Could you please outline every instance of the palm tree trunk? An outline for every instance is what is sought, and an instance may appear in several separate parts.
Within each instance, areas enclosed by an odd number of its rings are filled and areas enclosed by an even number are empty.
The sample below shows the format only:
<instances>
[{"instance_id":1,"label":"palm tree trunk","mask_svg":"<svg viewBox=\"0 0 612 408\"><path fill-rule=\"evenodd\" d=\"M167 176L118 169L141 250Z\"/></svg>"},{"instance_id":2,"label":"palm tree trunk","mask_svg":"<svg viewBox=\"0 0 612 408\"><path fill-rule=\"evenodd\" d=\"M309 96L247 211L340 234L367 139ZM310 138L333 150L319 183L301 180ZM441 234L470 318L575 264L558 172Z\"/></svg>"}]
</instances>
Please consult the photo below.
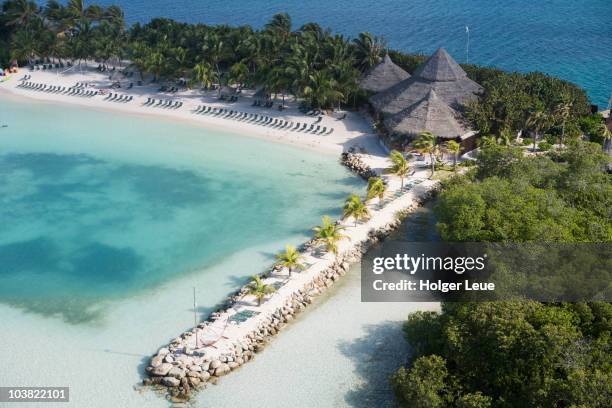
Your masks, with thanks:
<instances>
[{"instance_id":1,"label":"palm tree trunk","mask_svg":"<svg viewBox=\"0 0 612 408\"><path fill-rule=\"evenodd\" d=\"M433 151L431 154L430 152L431 169L431 176L432 178L435 172L435 167L434 156Z\"/></svg>"},{"instance_id":2,"label":"palm tree trunk","mask_svg":"<svg viewBox=\"0 0 612 408\"><path fill-rule=\"evenodd\" d=\"M564 137L565 127L565 123L563 123L561 137L561 145L565 144L564 143Z\"/></svg>"}]
</instances>

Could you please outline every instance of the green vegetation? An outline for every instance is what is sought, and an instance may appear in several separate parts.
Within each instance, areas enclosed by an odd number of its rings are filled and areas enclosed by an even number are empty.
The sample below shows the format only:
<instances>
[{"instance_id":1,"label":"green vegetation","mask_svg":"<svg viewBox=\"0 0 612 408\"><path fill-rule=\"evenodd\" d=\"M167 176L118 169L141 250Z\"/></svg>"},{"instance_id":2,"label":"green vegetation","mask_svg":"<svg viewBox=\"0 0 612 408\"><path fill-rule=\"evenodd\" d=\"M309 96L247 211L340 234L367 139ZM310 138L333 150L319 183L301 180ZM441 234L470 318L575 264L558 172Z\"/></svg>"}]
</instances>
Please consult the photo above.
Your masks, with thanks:
<instances>
[{"instance_id":1,"label":"green vegetation","mask_svg":"<svg viewBox=\"0 0 612 408\"><path fill-rule=\"evenodd\" d=\"M431 166L431 176L433 177L435 170L435 157L437 153L437 137L430 132L426 131L421 133L413 143L414 148L418 151L423 154L427 154L430 156Z\"/></svg>"},{"instance_id":2,"label":"green vegetation","mask_svg":"<svg viewBox=\"0 0 612 408\"><path fill-rule=\"evenodd\" d=\"M393 388L402 407L607 407L612 389L612 359L610 335L612 331L612 305L602 302L548 305L532 301L509 302L445 303L441 312L418 312L411 315L403 327L406 337L416 350L415 360L409 368L401 367L392 378Z\"/></svg>"},{"instance_id":3,"label":"green vegetation","mask_svg":"<svg viewBox=\"0 0 612 408\"><path fill-rule=\"evenodd\" d=\"M392 150L390 153L389 158L392 163L392 165L390 169L391 173L399 177L401 181L401 190L404 186L404 178L409 175L410 170L410 166L408 162L402 153L396 150Z\"/></svg>"},{"instance_id":4,"label":"green vegetation","mask_svg":"<svg viewBox=\"0 0 612 408\"><path fill-rule=\"evenodd\" d=\"M291 276L292 272L297 269L304 269L304 265L301 263L302 257L301 253L292 245L286 245L286 251L282 252L276 256L277 261L277 265L288 268L289 276Z\"/></svg>"},{"instance_id":5,"label":"green vegetation","mask_svg":"<svg viewBox=\"0 0 612 408\"><path fill-rule=\"evenodd\" d=\"M444 143L444 150L453 156L453 166L456 167L457 163L457 159L461 149L461 147L459 143L453 140L451 140Z\"/></svg>"},{"instance_id":6,"label":"green vegetation","mask_svg":"<svg viewBox=\"0 0 612 408\"><path fill-rule=\"evenodd\" d=\"M248 290L247 294L255 296L258 302L258 305L261 305L262 300L269 294L273 293L277 290L272 286L264 283L259 276L254 276L252 282L248 286Z\"/></svg>"},{"instance_id":7,"label":"green vegetation","mask_svg":"<svg viewBox=\"0 0 612 408\"><path fill-rule=\"evenodd\" d=\"M355 194L351 194L346 200L343 209L343 217L346 218L352 217L354 220L356 226L359 221L364 221L370 219L370 212L366 204L359 196Z\"/></svg>"},{"instance_id":8,"label":"green vegetation","mask_svg":"<svg viewBox=\"0 0 612 408\"><path fill-rule=\"evenodd\" d=\"M376 197L379 199L379 204L382 205L387 188L383 180L379 177L369 177L368 183L367 200L370 200Z\"/></svg>"},{"instance_id":9,"label":"green vegetation","mask_svg":"<svg viewBox=\"0 0 612 408\"><path fill-rule=\"evenodd\" d=\"M346 228L334 222L332 222L329 216L323 216L322 221L322 225L312 229L315 231L315 238L317 242L325 246L327 251L337 254L338 249L337 246L338 242L347 237L341 232Z\"/></svg>"},{"instance_id":10,"label":"green vegetation","mask_svg":"<svg viewBox=\"0 0 612 408\"><path fill-rule=\"evenodd\" d=\"M612 390L612 305L604 302L546 304L528 300L515 301L443 303L441 312L418 312L410 316L404 327L405 336L415 351L411 364L396 371L391 380L398 402L406 407L607 407ZM483 148L477 159L477 165L464 176L456 176L445 183L435 210L442 239L452 242L611 242L612 226L609 209L612 202L612 185L604 167L610 160L596 143L578 142L571 147L542 156L525 156L521 149L493 144Z\"/></svg>"},{"instance_id":11,"label":"green vegetation","mask_svg":"<svg viewBox=\"0 0 612 408\"><path fill-rule=\"evenodd\" d=\"M478 157L478 167L465 177L457 177L446 185L436 209L441 235L445 241L536 242L609 242L612 238L612 227L609 210L612 199L612 186L609 175L604 171L609 160L597 144L582 142L553 156L525 157L520 148L493 146L482 150Z\"/></svg>"}]
</instances>

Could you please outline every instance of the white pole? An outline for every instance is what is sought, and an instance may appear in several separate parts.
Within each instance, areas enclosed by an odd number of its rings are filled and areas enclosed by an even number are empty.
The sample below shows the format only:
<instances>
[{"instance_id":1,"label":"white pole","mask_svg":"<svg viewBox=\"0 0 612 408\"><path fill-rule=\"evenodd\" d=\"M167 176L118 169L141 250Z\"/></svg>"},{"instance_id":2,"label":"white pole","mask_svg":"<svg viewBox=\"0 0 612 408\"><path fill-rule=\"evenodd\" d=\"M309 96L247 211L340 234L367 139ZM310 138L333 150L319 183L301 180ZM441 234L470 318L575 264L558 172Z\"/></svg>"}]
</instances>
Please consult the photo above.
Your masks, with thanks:
<instances>
[{"instance_id":1,"label":"white pole","mask_svg":"<svg viewBox=\"0 0 612 408\"><path fill-rule=\"evenodd\" d=\"M465 29L467 37L466 46L466 64L469 64L469 51L470 35L469 28L466 24Z\"/></svg>"},{"instance_id":2,"label":"white pole","mask_svg":"<svg viewBox=\"0 0 612 408\"><path fill-rule=\"evenodd\" d=\"M193 287L193 303L194 317L195 337L195 347L193 348L197 349L198 347L198 329L197 318L196 299L196 289L197 288Z\"/></svg>"}]
</instances>

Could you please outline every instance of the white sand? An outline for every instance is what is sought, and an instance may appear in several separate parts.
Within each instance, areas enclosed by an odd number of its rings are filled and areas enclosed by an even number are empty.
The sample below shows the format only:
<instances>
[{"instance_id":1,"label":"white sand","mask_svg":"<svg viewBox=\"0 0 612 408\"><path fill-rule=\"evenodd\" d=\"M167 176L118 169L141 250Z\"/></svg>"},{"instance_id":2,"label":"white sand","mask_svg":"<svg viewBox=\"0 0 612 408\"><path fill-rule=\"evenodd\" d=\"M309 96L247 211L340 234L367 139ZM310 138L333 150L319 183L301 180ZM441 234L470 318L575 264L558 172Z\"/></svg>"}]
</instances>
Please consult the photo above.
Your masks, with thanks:
<instances>
[{"instance_id":1,"label":"white sand","mask_svg":"<svg viewBox=\"0 0 612 408\"><path fill-rule=\"evenodd\" d=\"M122 89L109 89L118 74L111 81L107 73L101 73L94 69L85 70L81 72L73 70L62 74L61 70L35 71L24 69L0 85L0 92L4 91L30 98L55 103L69 103L99 109L119 111L125 113L178 119L211 128L219 128L236 133L264 138L272 141L296 145L326 153L339 154L351 147L364 148L369 152L384 155L384 151L367 120L357 113L349 112L336 112L331 116L326 114L318 125L335 129L330 135L315 135L293 131L272 129L268 127L207 115L197 115L192 112L202 105L270 116L270 117L310 124L315 122L316 118L302 114L297 108L298 104L288 97L284 99L286 108L281 112L276 108L281 98L272 108L252 107L252 91L244 90L236 103L230 103L218 100L216 90L203 93L198 90L185 90L174 94L157 92L160 87L159 83L142 86L135 86L131 89L126 89L129 84L137 82L136 76L120 80ZM105 94L92 97L72 96L32 90L18 86L26 75L32 75L28 82L40 83L53 86L73 87L78 83L88 83L87 90L99 90L133 96L133 100L128 103L110 102L105 100ZM177 110L143 106L149 97L183 102L183 106ZM339 120L346 113L346 118Z\"/></svg>"},{"instance_id":2,"label":"white sand","mask_svg":"<svg viewBox=\"0 0 612 408\"><path fill-rule=\"evenodd\" d=\"M129 91L135 98L131 103L117 103L104 101L104 96L89 98L33 91L18 87L17 79L28 73L33 77L28 81L70 87L79 82L90 82L98 89L104 89L110 85L108 77L95 71L59 75L53 72L29 72L25 71L0 85L0 89L10 93L53 103L72 103L97 109L114 110L137 115L150 115L190 121L195 124L226 129L246 135L261 137L272 141L292 144L326 153L339 154L351 147L364 148L369 154L362 157L374 169L380 170L388 166L385 151L372 131L367 121L358 114L348 112L344 121L325 115L319 125L336 129L331 135L324 136L277 130L232 120L191 114L192 110L203 104L227 108L230 104L217 102L214 92L204 96L195 91L185 91L175 95L161 96L155 92L159 86L137 87ZM206 348L209 353L220 353L228 349L232 341L239 339L254 329L268 315L282 305L289 296L334 262L334 258L331 254L319 259L307 253L306 262L313 265L304 271L297 273L259 307L255 305L253 299L246 298L242 307L261 312L238 326L230 325L223 334L229 339L217 342L215 349ZM345 233L350 238L341 242L339 246L340 253L350 250L354 245L366 239L370 230L384 226L394 220L397 212L412 205L417 198L427 193L437 182L426 179L429 170L421 167L410 179L426 180L380 208L376 199L369 204L373 215L368 222L355 225L349 219ZM147 339L142 350L121 350L121 339L100 339L99 348L110 354L108 344L120 351L117 355L125 353L122 357L122 363L115 361L116 367L127 369L126 362L133 365L133 372L118 374L115 379L109 367L98 367L104 383L109 388L117 388L117 380L125 384L127 378L136 383L143 365L147 360L147 355L156 344L163 346L157 340ZM31 334L40 339L41 343L37 353L47 354L52 347L61 367L66 361L60 355L70 356L78 350L80 343L66 344L62 352L61 333L52 333L50 329L46 340L37 333L15 332L6 339L15 344L25 344L17 340ZM250 97L242 97L229 109L258 113L295 121L312 123L315 119L299 113L295 102L285 102L290 107L283 111L251 107ZM181 100L185 103L181 109L171 110L142 106L148 97ZM78 385L79 396L75 400L95 406L95 397L86 393L87 384L97 383L101 378L91 378ZM86 364L85 359L69 357L65 369L72 370L81 370L78 364ZM387 179L391 195L398 190L400 181L397 177L383 176ZM152 403L148 397L131 395L127 398L125 387L118 396L131 400L127 405L137 404L140 397ZM166 325L163 336L179 335L178 327L186 327L184 321L175 325L174 332L170 325ZM11 311L7 316L5 329L10 330L12 321L20 319L21 312ZM284 280L287 276L271 277L270 282ZM138 335L135 331L126 327L125 335ZM153 306L143 298L141 307L145 308ZM94 374L90 367L81 367L89 375ZM18 383L29 384L28 378L20 378ZM38 327L45 328L45 321L40 321ZM148 326L161 322L147 321ZM10 363L18 364L18 359ZM80 337L75 333L75 340ZM155 404L164 402L157 400Z\"/></svg>"}]
</instances>

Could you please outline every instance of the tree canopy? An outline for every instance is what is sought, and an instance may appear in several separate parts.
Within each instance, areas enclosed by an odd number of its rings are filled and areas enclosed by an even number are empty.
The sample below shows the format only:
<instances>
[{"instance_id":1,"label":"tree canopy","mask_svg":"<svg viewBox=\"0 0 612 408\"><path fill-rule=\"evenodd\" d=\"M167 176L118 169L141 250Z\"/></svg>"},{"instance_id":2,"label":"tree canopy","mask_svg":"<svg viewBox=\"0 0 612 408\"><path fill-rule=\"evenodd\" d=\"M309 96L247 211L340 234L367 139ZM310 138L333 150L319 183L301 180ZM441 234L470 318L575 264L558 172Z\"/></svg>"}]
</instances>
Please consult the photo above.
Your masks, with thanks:
<instances>
[{"instance_id":1,"label":"tree canopy","mask_svg":"<svg viewBox=\"0 0 612 408\"><path fill-rule=\"evenodd\" d=\"M416 352L411 363L397 371L391 380L399 403L406 407L607 407L612 390L612 304L604 302L546 304L529 300L442 303L442 312L418 312L410 315L404 326L405 336ZM596 143L578 142L571 147L545 156L525 156L520 149L493 144L482 148L477 158L477 166L465 175L455 177L444 185L435 210L442 239L453 242L610 242L612 238L610 211L612 200L611 176L604 171L609 160Z\"/></svg>"}]
</instances>

